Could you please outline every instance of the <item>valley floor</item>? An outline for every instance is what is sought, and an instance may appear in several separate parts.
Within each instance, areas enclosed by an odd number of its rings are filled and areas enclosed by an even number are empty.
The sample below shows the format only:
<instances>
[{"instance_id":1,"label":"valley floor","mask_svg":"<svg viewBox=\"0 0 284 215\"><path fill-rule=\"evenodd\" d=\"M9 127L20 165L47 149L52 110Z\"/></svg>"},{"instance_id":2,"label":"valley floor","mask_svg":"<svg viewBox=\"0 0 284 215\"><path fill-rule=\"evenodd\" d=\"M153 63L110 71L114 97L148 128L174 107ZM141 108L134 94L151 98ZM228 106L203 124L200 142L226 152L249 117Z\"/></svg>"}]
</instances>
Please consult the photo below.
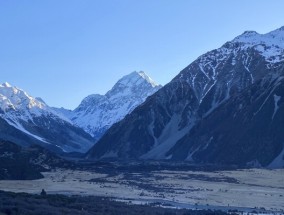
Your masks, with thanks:
<instances>
[{"instance_id":1,"label":"valley floor","mask_svg":"<svg viewBox=\"0 0 284 215\"><path fill-rule=\"evenodd\" d=\"M44 178L38 180L16 181L8 180L0 181L0 190L15 192L24 192L34 194L39 194L43 188L49 194L56 194L111 197L118 201L131 202L135 204L152 203L163 204L161 205L193 209L202 209L239 210L248 212L255 211L266 211L267 214L271 213L284 214L284 169L273 170L259 169L224 170L208 171L195 170L159 169L159 168L148 170L133 167L130 171L122 170L115 167L111 170L102 166L97 166L93 169L78 170L64 169L58 169L48 172L43 172Z\"/></svg>"}]
</instances>

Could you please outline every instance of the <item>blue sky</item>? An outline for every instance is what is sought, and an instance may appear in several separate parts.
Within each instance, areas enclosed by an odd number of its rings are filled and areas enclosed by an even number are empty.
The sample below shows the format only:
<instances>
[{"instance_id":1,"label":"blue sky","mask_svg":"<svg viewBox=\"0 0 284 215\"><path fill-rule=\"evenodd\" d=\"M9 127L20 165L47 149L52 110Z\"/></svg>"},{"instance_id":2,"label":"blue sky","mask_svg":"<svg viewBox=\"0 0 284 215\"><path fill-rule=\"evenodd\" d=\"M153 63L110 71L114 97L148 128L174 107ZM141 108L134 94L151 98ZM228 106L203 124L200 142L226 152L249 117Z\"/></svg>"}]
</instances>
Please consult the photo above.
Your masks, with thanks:
<instances>
[{"instance_id":1,"label":"blue sky","mask_svg":"<svg viewBox=\"0 0 284 215\"><path fill-rule=\"evenodd\" d=\"M0 82L6 81L23 89L33 96L40 96L51 106L71 108L75 108L85 96L95 93L105 94L119 78L133 71L144 71L159 83L166 84L185 67L202 54L212 49L220 47L224 43L247 30L254 30L260 33L265 33L280 27L284 25L284 0L198 0L98 0L15 0L11 1L0 0Z\"/></svg>"}]
</instances>

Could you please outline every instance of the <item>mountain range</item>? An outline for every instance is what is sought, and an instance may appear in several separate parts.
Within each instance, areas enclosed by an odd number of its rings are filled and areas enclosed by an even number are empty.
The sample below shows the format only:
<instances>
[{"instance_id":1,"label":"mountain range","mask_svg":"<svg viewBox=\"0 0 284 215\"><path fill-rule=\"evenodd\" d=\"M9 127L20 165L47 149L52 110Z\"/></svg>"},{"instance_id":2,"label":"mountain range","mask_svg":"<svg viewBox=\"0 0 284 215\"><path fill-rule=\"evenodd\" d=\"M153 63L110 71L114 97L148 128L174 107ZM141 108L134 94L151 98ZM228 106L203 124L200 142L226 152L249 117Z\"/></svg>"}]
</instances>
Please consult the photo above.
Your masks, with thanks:
<instances>
[{"instance_id":1,"label":"mountain range","mask_svg":"<svg viewBox=\"0 0 284 215\"><path fill-rule=\"evenodd\" d=\"M111 90L104 95L100 95L96 94L86 97L78 107L73 111L68 110L61 108L54 108L50 107L40 98L34 98L20 88L14 87L7 83L3 83L0 87L0 139L17 143L22 146L29 146L35 144L40 145L53 151L60 153L80 152L83 153L90 149L105 131L113 124L120 120L137 106L145 101L147 97L162 87L156 84L152 79L143 72L133 72L125 76L118 81Z\"/></svg>"},{"instance_id":2,"label":"mountain range","mask_svg":"<svg viewBox=\"0 0 284 215\"><path fill-rule=\"evenodd\" d=\"M57 151L59 153L76 151L83 152L87 150L92 146L94 141L92 137L80 128L76 126L68 119L48 106L42 99L32 97L24 91L7 83L5 83L0 86L0 135L1 139L13 142L23 146L28 146L35 144L43 146L53 151Z\"/></svg>"},{"instance_id":3,"label":"mountain range","mask_svg":"<svg viewBox=\"0 0 284 215\"><path fill-rule=\"evenodd\" d=\"M80 105L76 109L72 111L63 109L56 109L68 118L76 125L82 128L94 138L97 140L115 123L121 120L128 114L134 110L137 106L141 104L145 101L147 97L151 95L161 88L162 86L155 83L146 73L141 71L137 72L135 71L123 77L104 95L96 94L90 95L83 99Z\"/></svg>"},{"instance_id":4,"label":"mountain range","mask_svg":"<svg viewBox=\"0 0 284 215\"><path fill-rule=\"evenodd\" d=\"M95 94L87 96L75 110L49 107L42 99L33 97L24 91L7 83L0 85L0 140L5 142L10 141L26 147L36 144L58 153L80 152L85 154L85 159L96 160L106 159L117 160L154 160L187 161L199 164L218 164L260 167L284 167L284 35L284 26L266 34L259 34L254 31L247 31L217 49L208 52L200 56L163 87L157 84L143 72L133 72L123 77L104 95Z\"/></svg>"},{"instance_id":5,"label":"mountain range","mask_svg":"<svg viewBox=\"0 0 284 215\"><path fill-rule=\"evenodd\" d=\"M284 153L284 116L283 94L284 62L284 27L265 34L259 34L253 31L247 31L217 49L208 52L201 56L180 72L174 79L153 95L147 98L145 102L119 122L113 125L97 143L85 156L89 159L109 159L124 160L128 159L181 160L203 163L213 163L276 167L284 165L283 157Z\"/></svg>"}]
</instances>

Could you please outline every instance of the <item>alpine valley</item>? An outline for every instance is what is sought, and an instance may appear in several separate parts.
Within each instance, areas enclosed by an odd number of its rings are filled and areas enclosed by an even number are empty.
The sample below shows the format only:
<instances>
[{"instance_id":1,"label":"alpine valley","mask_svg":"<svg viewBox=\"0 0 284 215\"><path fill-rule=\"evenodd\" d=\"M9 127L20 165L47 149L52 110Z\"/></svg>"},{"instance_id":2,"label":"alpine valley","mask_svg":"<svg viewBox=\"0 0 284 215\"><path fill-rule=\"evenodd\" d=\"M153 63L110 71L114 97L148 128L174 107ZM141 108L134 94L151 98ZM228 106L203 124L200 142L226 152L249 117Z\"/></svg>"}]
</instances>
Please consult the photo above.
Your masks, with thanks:
<instances>
[{"instance_id":1,"label":"alpine valley","mask_svg":"<svg viewBox=\"0 0 284 215\"><path fill-rule=\"evenodd\" d=\"M217 49L205 53L185 68L165 86L157 84L143 72L133 72L121 78L105 95L94 94L85 97L76 109L70 110L48 106L42 99L33 97L23 90L6 83L0 84L0 214L147 214L246 215L250 214L275 215L284 214L284 71L284 26L266 34L259 34L253 31L247 31Z\"/></svg>"},{"instance_id":2,"label":"alpine valley","mask_svg":"<svg viewBox=\"0 0 284 215\"><path fill-rule=\"evenodd\" d=\"M205 53L180 72L173 80L163 87L157 84L143 72L133 72L123 77L104 95L95 94L87 96L75 110L69 110L49 107L42 99L32 97L22 90L7 83L0 85L0 136L2 141L9 141L25 147L36 144L60 154L73 152L86 153L85 158L89 160L96 160L107 159L124 161L129 160L154 160L187 161L199 164L213 164L274 167L284 167L284 143L284 104L284 27L265 34L259 34L253 31L247 31L215 50Z\"/></svg>"}]
</instances>

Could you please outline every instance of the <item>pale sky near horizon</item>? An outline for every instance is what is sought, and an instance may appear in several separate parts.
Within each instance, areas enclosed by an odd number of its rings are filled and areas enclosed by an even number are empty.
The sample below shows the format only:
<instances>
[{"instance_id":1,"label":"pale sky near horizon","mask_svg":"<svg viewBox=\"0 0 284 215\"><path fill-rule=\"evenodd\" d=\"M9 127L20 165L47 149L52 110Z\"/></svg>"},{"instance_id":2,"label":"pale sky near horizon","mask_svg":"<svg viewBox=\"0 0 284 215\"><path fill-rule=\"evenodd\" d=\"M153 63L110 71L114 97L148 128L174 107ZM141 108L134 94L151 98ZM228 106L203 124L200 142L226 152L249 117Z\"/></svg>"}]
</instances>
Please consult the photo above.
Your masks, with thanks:
<instances>
[{"instance_id":1,"label":"pale sky near horizon","mask_svg":"<svg viewBox=\"0 0 284 215\"><path fill-rule=\"evenodd\" d=\"M50 106L63 107L72 109L79 105L80 101L89 94L98 93L103 94L112 87L119 78L133 71L144 71L158 83L165 85L185 67L202 54L218 47L247 30L254 30L260 33L266 33L284 25L284 0L201 0L197 1L191 0L72 0L48 0L44 1L32 0L16 0L10 1L0 0L0 82L8 82L23 89L33 96L43 98Z\"/></svg>"}]
</instances>

